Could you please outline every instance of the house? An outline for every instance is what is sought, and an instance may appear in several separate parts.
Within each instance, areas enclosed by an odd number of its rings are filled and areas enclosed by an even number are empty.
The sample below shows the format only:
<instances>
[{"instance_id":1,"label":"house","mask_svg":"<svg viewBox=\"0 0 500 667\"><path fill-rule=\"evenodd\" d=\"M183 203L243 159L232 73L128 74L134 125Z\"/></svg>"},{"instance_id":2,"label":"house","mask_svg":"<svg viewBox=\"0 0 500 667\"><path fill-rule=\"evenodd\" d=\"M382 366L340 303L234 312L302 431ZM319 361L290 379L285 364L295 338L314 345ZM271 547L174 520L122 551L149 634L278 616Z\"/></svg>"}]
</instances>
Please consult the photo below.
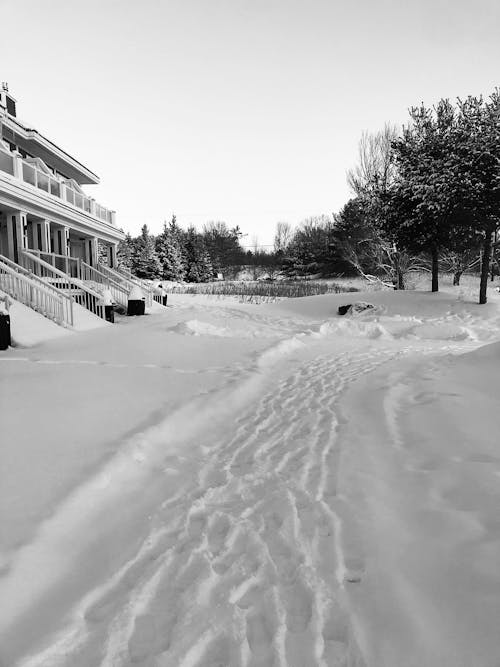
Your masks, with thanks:
<instances>
[{"instance_id":1,"label":"house","mask_svg":"<svg viewBox=\"0 0 500 667\"><path fill-rule=\"evenodd\" d=\"M98 264L98 243L105 247L108 258L108 265L112 268L116 266L116 251L118 242L124 238L124 234L116 225L115 212L104 207L85 193L82 186L99 183L99 177L48 138L19 120L17 116L17 103L4 82L0 91L0 253L19 264L20 250L29 249L61 256L58 261L60 267L64 267L64 256L83 259L90 267Z\"/></svg>"},{"instance_id":2,"label":"house","mask_svg":"<svg viewBox=\"0 0 500 667\"><path fill-rule=\"evenodd\" d=\"M17 114L17 102L4 82L0 91L0 293L6 293L61 325L71 327L74 323L74 304L84 307L98 317L105 318L105 303L110 299L126 309L131 290L140 286L144 294L146 306L152 306L154 294L151 287L128 273L121 271L117 264L117 245L126 235L117 227L115 212L104 207L84 191L83 186L100 183L98 176L48 138L19 120Z\"/></svg>"}]
</instances>

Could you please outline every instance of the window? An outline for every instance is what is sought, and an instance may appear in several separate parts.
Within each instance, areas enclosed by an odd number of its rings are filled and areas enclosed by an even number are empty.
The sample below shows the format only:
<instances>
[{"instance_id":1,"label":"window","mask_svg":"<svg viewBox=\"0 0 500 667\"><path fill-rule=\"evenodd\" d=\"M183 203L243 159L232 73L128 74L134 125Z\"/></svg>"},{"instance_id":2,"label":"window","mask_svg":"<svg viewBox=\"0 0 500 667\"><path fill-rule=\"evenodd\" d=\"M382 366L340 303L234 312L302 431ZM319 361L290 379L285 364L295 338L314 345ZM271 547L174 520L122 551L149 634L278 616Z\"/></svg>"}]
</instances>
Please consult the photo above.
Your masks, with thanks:
<instances>
[{"instance_id":1,"label":"window","mask_svg":"<svg viewBox=\"0 0 500 667\"><path fill-rule=\"evenodd\" d=\"M6 96L7 108L7 112L11 115L15 117L16 117L16 104L14 100L8 96Z\"/></svg>"}]
</instances>

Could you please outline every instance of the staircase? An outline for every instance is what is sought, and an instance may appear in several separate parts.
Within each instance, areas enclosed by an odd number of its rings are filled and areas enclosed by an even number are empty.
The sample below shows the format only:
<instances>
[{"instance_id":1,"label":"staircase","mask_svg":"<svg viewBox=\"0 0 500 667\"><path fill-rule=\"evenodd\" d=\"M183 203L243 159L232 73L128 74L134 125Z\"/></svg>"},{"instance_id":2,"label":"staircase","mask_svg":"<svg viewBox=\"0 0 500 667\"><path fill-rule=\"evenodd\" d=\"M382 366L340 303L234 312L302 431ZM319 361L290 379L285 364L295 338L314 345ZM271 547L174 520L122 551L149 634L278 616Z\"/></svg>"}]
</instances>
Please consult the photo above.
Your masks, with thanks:
<instances>
[{"instance_id":1,"label":"staircase","mask_svg":"<svg viewBox=\"0 0 500 667\"><path fill-rule=\"evenodd\" d=\"M102 296L102 292L95 289L87 284L79 278L71 276L45 261L39 255L27 250L19 250L19 258L21 267L27 271L29 275L46 285L54 287L61 293L71 298L77 303L99 317L105 318L104 306Z\"/></svg>"},{"instance_id":2,"label":"staircase","mask_svg":"<svg viewBox=\"0 0 500 667\"><path fill-rule=\"evenodd\" d=\"M0 290L14 299L38 312L49 319L62 326L73 327L74 323L74 296L64 292L54 285L48 283L38 276L0 254Z\"/></svg>"},{"instance_id":3,"label":"staircase","mask_svg":"<svg viewBox=\"0 0 500 667\"><path fill-rule=\"evenodd\" d=\"M116 303L126 309L128 306L128 296L130 291L127 286L114 279L103 272L100 264L98 269L89 265L83 261L80 262L80 274L81 278L86 284L91 283L95 285L97 290L103 290L105 289L110 291L113 299Z\"/></svg>"},{"instance_id":4,"label":"staircase","mask_svg":"<svg viewBox=\"0 0 500 667\"><path fill-rule=\"evenodd\" d=\"M130 293L133 287L139 287L145 296L146 307L151 307L154 299L154 290L151 285L134 276L130 273L126 273L123 269L112 269L104 264L99 263L97 269L112 280L120 284Z\"/></svg>"},{"instance_id":5,"label":"staircase","mask_svg":"<svg viewBox=\"0 0 500 667\"><path fill-rule=\"evenodd\" d=\"M13 298L30 307L62 326L74 327L74 303L80 305L99 317L105 319L103 292L109 290L113 301L124 309L128 308L128 298L131 290L135 287L139 287L145 296L145 305L150 308L156 298L152 286L136 277L102 264L94 267L86 263L82 259L35 250L21 249L19 253L19 265L0 254L0 289Z\"/></svg>"}]
</instances>

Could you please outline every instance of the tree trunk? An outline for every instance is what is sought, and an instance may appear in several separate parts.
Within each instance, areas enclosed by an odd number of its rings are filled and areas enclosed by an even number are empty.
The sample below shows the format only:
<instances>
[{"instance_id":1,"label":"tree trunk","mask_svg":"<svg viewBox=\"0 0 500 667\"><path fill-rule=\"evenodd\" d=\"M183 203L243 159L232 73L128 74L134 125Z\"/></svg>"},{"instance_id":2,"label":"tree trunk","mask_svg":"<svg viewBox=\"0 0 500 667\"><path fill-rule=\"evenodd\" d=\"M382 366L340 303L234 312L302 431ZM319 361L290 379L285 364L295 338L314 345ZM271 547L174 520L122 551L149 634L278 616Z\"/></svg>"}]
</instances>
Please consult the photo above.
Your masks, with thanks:
<instances>
[{"instance_id":1,"label":"tree trunk","mask_svg":"<svg viewBox=\"0 0 500 667\"><path fill-rule=\"evenodd\" d=\"M432 292L439 292L439 278L438 274L439 270L438 254L438 250L437 246L433 246L431 251L432 261Z\"/></svg>"},{"instance_id":2,"label":"tree trunk","mask_svg":"<svg viewBox=\"0 0 500 667\"><path fill-rule=\"evenodd\" d=\"M487 303L487 289L490 265L492 245L492 233L487 230L483 245L481 272L480 290L479 297L479 303L483 304Z\"/></svg>"},{"instance_id":3,"label":"tree trunk","mask_svg":"<svg viewBox=\"0 0 500 667\"><path fill-rule=\"evenodd\" d=\"M402 271L398 270L397 278L398 282L398 290L405 290L404 277L404 273L403 275Z\"/></svg>"},{"instance_id":4,"label":"tree trunk","mask_svg":"<svg viewBox=\"0 0 500 667\"><path fill-rule=\"evenodd\" d=\"M458 270L454 272L453 279L453 285L455 286L459 286L460 284L460 279L463 272L461 271L463 270Z\"/></svg>"}]
</instances>

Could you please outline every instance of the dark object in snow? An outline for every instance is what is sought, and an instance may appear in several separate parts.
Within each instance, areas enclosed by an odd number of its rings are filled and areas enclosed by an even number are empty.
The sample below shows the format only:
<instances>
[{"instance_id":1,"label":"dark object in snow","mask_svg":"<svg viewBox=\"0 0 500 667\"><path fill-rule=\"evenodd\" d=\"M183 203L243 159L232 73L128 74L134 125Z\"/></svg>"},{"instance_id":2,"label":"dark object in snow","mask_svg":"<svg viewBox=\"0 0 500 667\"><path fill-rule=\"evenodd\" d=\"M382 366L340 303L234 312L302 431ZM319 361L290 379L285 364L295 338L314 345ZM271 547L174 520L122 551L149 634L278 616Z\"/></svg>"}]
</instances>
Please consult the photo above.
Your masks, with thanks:
<instances>
[{"instance_id":1,"label":"dark object in snow","mask_svg":"<svg viewBox=\"0 0 500 667\"><path fill-rule=\"evenodd\" d=\"M114 323L114 307L115 303L113 300L112 294L109 289L105 289L102 294L102 299L104 306L105 320L111 323Z\"/></svg>"},{"instance_id":2,"label":"dark object in snow","mask_svg":"<svg viewBox=\"0 0 500 667\"><path fill-rule=\"evenodd\" d=\"M130 300L129 298L128 303L127 315L131 316L140 315L145 315L145 299L135 300Z\"/></svg>"},{"instance_id":3,"label":"dark object in snow","mask_svg":"<svg viewBox=\"0 0 500 667\"><path fill-rule=\"evenodd\" d=\"M374 305L366 302L355 302L354 304L350 304L344 305L338 307L338 314L343 316L349 313L354 314L360 313L369 310L376 308Z\"/></svg>"},{"instance_id":4,"label":"dark object in snow","mask_svg":"<svg viewBox=\"0 0 500 667\"><path fill-rule=\"evenodd\" d=\"M167 301L168 297L167 293L163 287L162 284L158 284L157 288L157 293L161 300L161 305L162 305L166 307L167 305Z\"/></svg>"},{"instance_id":5,"label":"dark object in snow","mask_svg":"<svg viewBox=\"0 0 500 667\"><path fill-rule=\"evenodd\" d=\"M105 314L105 320L111 323L114 323L114 309L113 305L106 305L104 306Z\"/></svg>"},{"instance_id":6,"label":"dark object in snow","mask_svg":"<svg viewBox=\"0 0 500 667\"><path fill-rule=\"evenodd\" d=\"M5 313L0 313L0 350L6 350L11 344L10 316Z\"/></svg>"},{"instance_id":7,"label":"dark object in snow","mask_svg":"<svg viewBox=\"0 0 500 667\"><path fill-rule=\"evenodd\" d=\"M145 298L140 288L138 287L133 287L129 294L128 301L128 308L127 313L129 316L138 315L145 315Z\"/></svg>"}]
</instances>

